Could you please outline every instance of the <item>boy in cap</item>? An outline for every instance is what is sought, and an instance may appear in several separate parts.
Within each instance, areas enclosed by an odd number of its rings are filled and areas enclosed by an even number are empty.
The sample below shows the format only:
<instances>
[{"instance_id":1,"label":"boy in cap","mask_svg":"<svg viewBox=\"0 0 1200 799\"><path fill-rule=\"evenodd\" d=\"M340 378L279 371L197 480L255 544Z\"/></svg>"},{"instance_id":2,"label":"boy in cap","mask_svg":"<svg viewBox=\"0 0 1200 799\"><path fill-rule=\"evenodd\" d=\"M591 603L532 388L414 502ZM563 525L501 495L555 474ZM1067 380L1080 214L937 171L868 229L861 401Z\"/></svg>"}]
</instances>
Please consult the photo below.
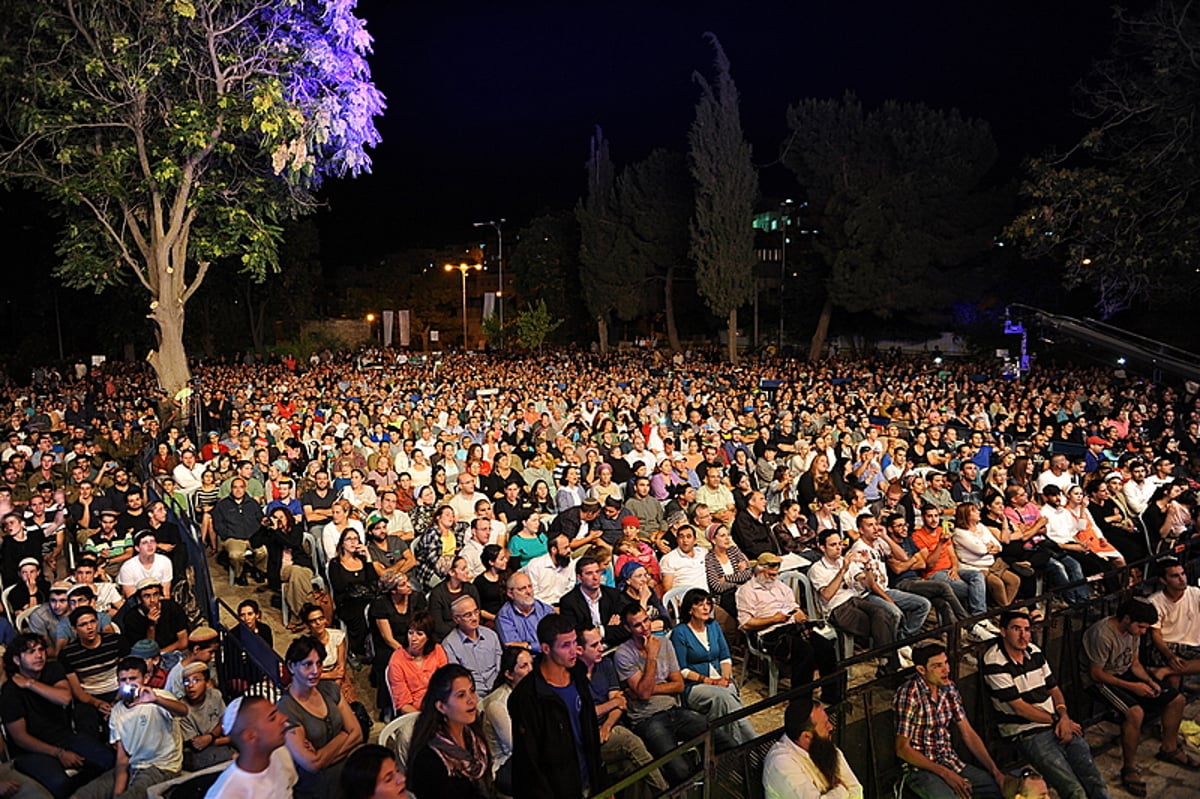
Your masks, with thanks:
<instances>
[{"instance_id":1,"label":"boy in cap","mask_svg":"<svg viewBox=\"0 0 1200 799\"><path fill-rule=\"evenodd\" d=\"M230 745L231 740L222 727L222 717L227 707L218 688L210 683L209 665L196 660L183 668L184 701L187 706L188 714L180 722L181 732L184 742L184 768L189 771L195 771L232 759L234 752Z\"/></svg>"},{"instance_id":2,"label":"boy in cap","mask_svg":"<svg viewBox=\"0 0 1200 799\"><path fill-rule=\"evenodd\" d=\"M143 639L136 642L130 649L130 656L143 659L146 663L147 670L144 684L151 688L158 689L165 689L169 672L162 667L161 650L156 642L147 639Z\"/></svg>"},{"instance_id":3,"label":"boy in cap","mask_svg":"<svg viewBox=\"0 0 1200 799\"><path fill-rule=\"evenodd\" d=\"M203 663L206 667L212 663L219 648L218 634L213 628L202 625L191 631L188 636L188 649L184 658L170 670L165 688L168 692L177 697L184 697L184 675L186 668L195 663Z\"/></svg>"}]
</instances>

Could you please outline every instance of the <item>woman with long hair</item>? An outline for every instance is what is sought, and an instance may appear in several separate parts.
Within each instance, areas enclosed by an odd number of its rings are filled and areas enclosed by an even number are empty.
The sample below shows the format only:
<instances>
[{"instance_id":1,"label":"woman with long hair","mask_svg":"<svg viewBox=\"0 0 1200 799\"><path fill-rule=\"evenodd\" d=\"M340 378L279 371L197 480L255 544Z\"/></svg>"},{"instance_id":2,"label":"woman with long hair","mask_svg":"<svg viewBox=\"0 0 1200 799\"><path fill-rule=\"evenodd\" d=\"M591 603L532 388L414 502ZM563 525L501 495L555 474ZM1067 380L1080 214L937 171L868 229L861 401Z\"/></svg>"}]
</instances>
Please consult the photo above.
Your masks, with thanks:
<instances>
[{"instance_id":1,"label":"woman with long hair","mask_svg":"<svg viewBox=\"0 0 1200 799\"><path fill-rule=\"evenodd\" d=\"M335 794L345 759L362 740L362 728L336 682L322 679L322 664L327 654L320 642L308 637L301 637L292 642L283 659L292 678L287 691L276 703L277 708L293 725L286 733L285 744L296 766L298 781L293 790L293 796L299 799L326 799Z\"/></svg>"},{"instance_id":2,"label":"woman with long hair","mask_svg":"<svg viewBox=\"0 0 1200 799\"><path fill-rule=\"evenodd\" d=\"M533 485L530 492L530 499L535 509L539 514L553 516L555 515L557 511L553 495L547 482L542 479L538 479Z\"/></svg>"},{"instance_id":3,"label":"woman with long hair","mask_svg":"<svg viewBox=\"0 0 1200 799\"><path fill-rule=\"evenodd\" d=\"M509 554L507 549L495 544L489 544L483 547L480 557L484 570L472 581L479 594L480 600L479 609L483 622L490 626L506 600L506 581L508 576Z\"/></svg>"},{"instance_id":4,"label":"woman with long hair","mask_svg":"<svg viewBox=\"0 0 1200 799\"><path fill-rule=\"evenodd\" d=\"M452 485L449 480L446 471L441 465L433 466L431 478L431 484L438 502L446 502L454 492Z\"/></svg>"},{"instance_id":5,"label":"woman with long hair","mask_svg":"<svg viewBox=\"0 0 1200 799\"><path fill-rule=\"evenodd\" d=\"M686 592L681 602L679 624L672 630L670 638L684 681L684 706L704 715L711 721L742 709L742 705L736 683L733 679L733 669L730 651L720 626L714 618L715 605L710 594L702 588L694 588ZM728 733L739 744L753 740L757 734L747 718L728 727Z\"/></svg>"},{"instance_id":6,"label":"woman with long hair","mask_svg":"<svg viewBox=\"0 0 1200 799\"><path fill-rule=\"evenodd\" d=\"M403 799L406 795L406 775L398 768L395 752L380 744L367 744L356 750L347 758L343 768L340 785L342 799Z\"/></svg>"},{"instance_id":7,"label":"woman with long hair","mask_svg":"<svg viewBox=\"0 0 1200 799\"><path fill-rule=\"evenodd\" d=\"M336 556L328 563L329 581L339 619L346 625L351 645L351 653L356 659L364 656L368 631L365 612L377 595L378 574L367 558L367 553L360 534L352 529L346 529L337 545Z\"/></svg>"},{"instance_id":8,"label":"woman with long hair","mask_svg":"<svg viewBox=\"0 0 1200 799\"><path fill-rule=\"evenodd\" d=\"M299 616L299 609L311 601L315 567L311 555L304 549L304 533L302 528L297 526L291 513L284 506L274 508L269 515L268 562L268 575L279 575L282 598L294 616ZM298 617L291 625L294 632L303 624Z\"/></svg>"},{"instance_id":9,"label":"woman with long hair","mask_svg":"<svg viewBox=\"0 0 1200 799\"><path fill-rule=\"evenodd\" d=\"M808 470L801 476L797 486L797 491L802 504L806 507L811 505L817 498L818 493L822 487L832 487L832 481L829 475L830 466L828 457L823 451L819 451L814 455Z\"/></svg>"},{"instance_id":10,"label":"woman with long hair","mask_svg":"<svg viewBox=\"0 0 1200 799\"><path fill-rule=\"evenodd\" d=\"M408 781L416 796L440 799L484 799L492 794L490 760L480 721L474 679L470 671L457 663L440 667L432 676L414 730L409 750Z\"/></svg>"},{"instance_id":11,"label":"woman with long hair","mask_svg":"<svg viewBox=\"0 0 1200 799\"><path fill-rule=\"evenodd\" d=\"M414 507L408 512L416 536L420 536L427 531L433 524L434 513L437 507L435 494L431 486L424 485L414 488Z\"/></svg>"},{"instance_id":12,"label":"woman with long hair","mask_svg":"<svg viewBox=\"0 0 1200 799\"><path fill-rule=\"evenodd\" d=\"M217 538L211 515L211 511L220 498L220 491L215 472L209 468L201 474L201 485L193 496L193 503L200 520L200 532L201 542L207 545L208 549L214 553L218 551L218 545Z\"/></svg>"},{"instance_id":13,"label":"woman with long hair","mask_svg":"<svg viewBox=\"0 0 1200 799\"><path fill-rule=\"evenodd\" d=\"M706 555L705 564L708 587L720 607L731 616L736 618L737 612L735 596L738 587L753 577L753 568L748 559L734 543L729 529L726 525L714 523L707 528L706 535L712 546Z\"/></svg>"},{"instance_id":14,"label":"woman with long hair","mask_svg":"<svg viewBox=\"0 0 1200 799\"><path fill-rule=\"evenodd\" d=\"M321 541L327 560L331 560L337 556L337 548L347 530L352 530L358 533L360 541L365 539L365 532L361 522L353 516L353 507L349 501L340 498L331 503L331 520L322 528Z\"/></svg>"},{"instance_id":15,"label":"woman with long hair","mask_svg":"<svg viewBox=\"0 0 1200 799\"><path fill-rule=\"evenodd\" d=\"M517 569L526 565L532 560L548 552L548 538L539 512L533 511L521 524L510 537L508 543L508 550L512 558L518 561Z\"/></svg>"},{"instance_id":16,"label":"woman with long hair","mask_svg":"<svg viewBox=\"0 0 1200 799\"><path fill-rule=\"evenodd\" d=\"M519 647L507 646L502 653L498 675L492 690L480 704L479 710L483 717L483 730L492 763L492 772L497 789L503 795L513 795L511 756L513 751L512 721L508 709L508 701L513 689L533 669L533 657L529 650Z\"/></svg>"}]
</instances>

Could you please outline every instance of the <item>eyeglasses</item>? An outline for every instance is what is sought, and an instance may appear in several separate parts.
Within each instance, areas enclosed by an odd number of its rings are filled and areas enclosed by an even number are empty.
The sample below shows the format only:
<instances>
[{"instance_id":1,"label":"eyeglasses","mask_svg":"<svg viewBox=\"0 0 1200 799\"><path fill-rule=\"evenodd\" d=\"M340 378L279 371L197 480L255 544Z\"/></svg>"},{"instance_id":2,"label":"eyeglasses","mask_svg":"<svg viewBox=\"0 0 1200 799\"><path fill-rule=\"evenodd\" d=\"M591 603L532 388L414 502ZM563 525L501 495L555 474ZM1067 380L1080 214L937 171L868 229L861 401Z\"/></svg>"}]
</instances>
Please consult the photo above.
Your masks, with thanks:
<instances>
[{"instance_id":1,"label":"eyeglasses","mask_svg":"<svg viewBox=\"0 0 1200 799\"><path fill-rule=\"evenodd\" d=\"M480 616L479 615L479 609L468 611L460 613L453 614L453 618L458 619L468 619Z\"/></svg>"}]
</instances>

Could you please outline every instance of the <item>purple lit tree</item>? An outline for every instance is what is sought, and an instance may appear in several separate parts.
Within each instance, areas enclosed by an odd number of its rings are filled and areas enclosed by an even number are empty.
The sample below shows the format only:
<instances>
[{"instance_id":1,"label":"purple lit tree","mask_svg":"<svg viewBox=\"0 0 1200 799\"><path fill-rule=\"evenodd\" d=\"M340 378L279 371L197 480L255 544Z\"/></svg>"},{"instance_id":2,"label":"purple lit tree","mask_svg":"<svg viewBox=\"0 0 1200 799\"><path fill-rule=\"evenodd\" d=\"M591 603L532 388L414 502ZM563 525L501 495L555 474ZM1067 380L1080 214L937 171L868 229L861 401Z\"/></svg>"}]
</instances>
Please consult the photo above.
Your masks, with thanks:
<instances>
[{"instance_id":1,"label":"purple lit tree","mask_svg":"<svg viewBox=\"0 0 1200 799\"><path fill-rule=\"evenodd\" d=\"M315 206L312 193L326 177L354 176L370 169L368 150L380 141L374 122L384 111L384 98L373 85L367 59L372 42L353 0L16 0L0 40L0 90L6 103L0 125L0 180L32 187L63 206L65 220L57 275L71 287L136 289L134 279L148 295L148 316L155 324L158 346L147 355L164 389L174 395L186 387L190 375L182 338L186 305L216 259L237 259L245 271L261 280L277 269L282 222Z\"/></svg>"}]
</instances>

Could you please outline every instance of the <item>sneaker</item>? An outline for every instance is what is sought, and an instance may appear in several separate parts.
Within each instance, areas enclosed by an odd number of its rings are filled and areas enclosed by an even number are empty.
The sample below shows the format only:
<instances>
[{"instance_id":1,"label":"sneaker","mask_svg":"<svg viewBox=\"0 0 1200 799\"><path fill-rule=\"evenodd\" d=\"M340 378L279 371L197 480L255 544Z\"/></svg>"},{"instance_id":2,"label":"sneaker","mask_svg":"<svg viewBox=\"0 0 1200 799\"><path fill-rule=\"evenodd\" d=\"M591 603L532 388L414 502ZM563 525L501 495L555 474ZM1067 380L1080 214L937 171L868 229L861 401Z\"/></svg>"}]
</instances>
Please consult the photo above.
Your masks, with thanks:
<instances>
[{"instance_id":1,"label":"sneaker","mask_svg":"<svg viewBox=\"0 0 1200 799\"><path fill-rule=\"evenodd\" d=\"M913 667L912 652L912 646L902 646L897 651L901 669L907 669Z\"/></svg>"},{"instance_id":2,"label":"sneaker","mask_svg":"<svg viewBox=\"0 0 1200 799\"><path fill-rule=\"evenodd\" d=\"M991 634L991 637L995 637L1001 634L1001 629L990 620L992 619L985 619L978 624L981 626Z\"/></svg>"},{"instance_id":3,"label":"sneaker","mask_svg":"<svg viewBox=\"0 0 1200 799\"><path fill-rule=\"evenodd\" d=\"M986 627L981 621L967 631L968 636L980 642L989 640L997 636L998 630L994 632Z\"/></svg>"}]
</instances>

